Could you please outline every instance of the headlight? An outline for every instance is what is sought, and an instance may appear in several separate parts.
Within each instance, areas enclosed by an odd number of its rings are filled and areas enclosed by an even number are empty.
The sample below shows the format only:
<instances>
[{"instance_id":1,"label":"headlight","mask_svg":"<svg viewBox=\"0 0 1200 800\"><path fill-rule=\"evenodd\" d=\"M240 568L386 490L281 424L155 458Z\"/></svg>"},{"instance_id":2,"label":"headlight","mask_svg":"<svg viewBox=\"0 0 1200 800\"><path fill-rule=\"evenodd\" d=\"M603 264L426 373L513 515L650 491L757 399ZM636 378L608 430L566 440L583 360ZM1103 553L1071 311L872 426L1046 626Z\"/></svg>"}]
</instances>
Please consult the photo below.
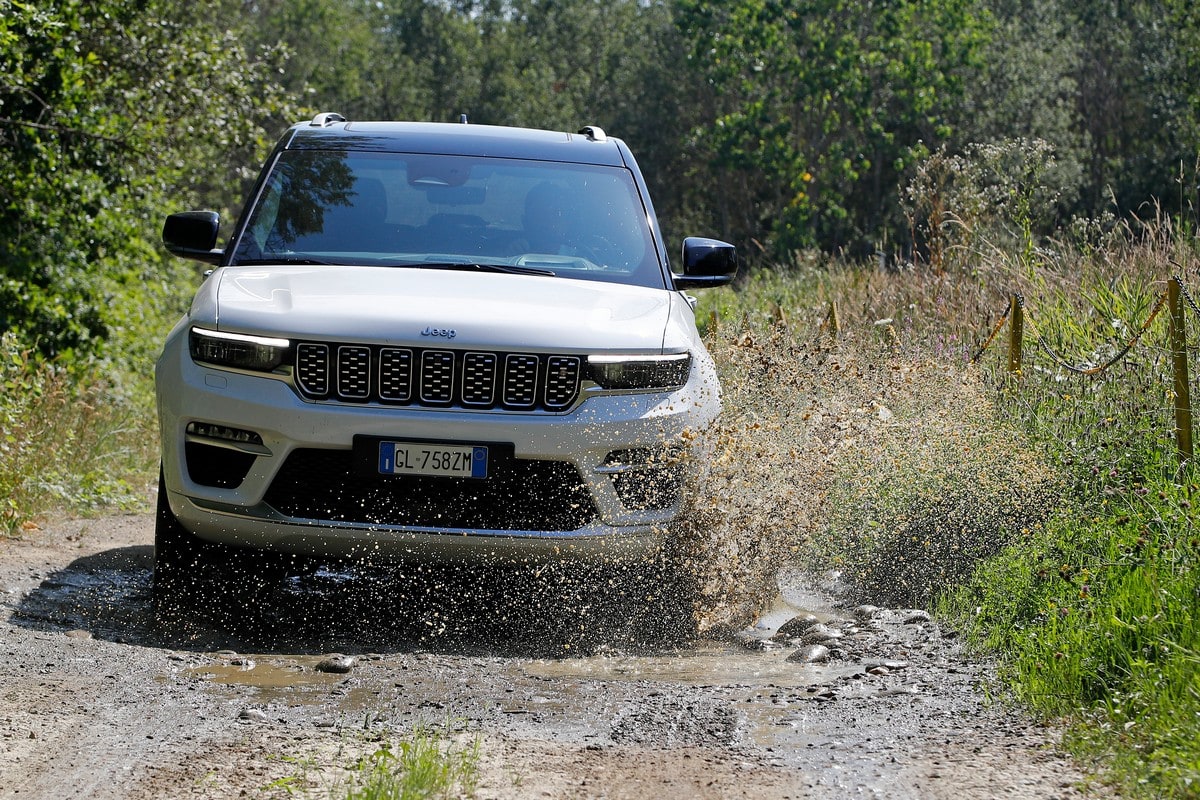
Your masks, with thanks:
<instances>
[{"instance_id":1,"label":"headlight","mask_svg":"<svg viewBox=\"0 0 1200 800\"><path fill-rule=\"evenodd\" d=\"M660 356L628 355L595 355L588 358L590 378L603 389L616 390L670 389L679 387L687 383L691 367L691 353L680 353Z\"/></svg>"},{"instance_id":2,"label":"headlight","mask_svg":"<svg viewBox=\"0 0 1200 800\"><path fill-rule=\"evenodd\" d=\"M190 334L190 352L193 360L219 366L258 371L271 371L283 363L290 345L288 339L282 339L221 332L192 327Z\"/></svg>"}]
</instances>

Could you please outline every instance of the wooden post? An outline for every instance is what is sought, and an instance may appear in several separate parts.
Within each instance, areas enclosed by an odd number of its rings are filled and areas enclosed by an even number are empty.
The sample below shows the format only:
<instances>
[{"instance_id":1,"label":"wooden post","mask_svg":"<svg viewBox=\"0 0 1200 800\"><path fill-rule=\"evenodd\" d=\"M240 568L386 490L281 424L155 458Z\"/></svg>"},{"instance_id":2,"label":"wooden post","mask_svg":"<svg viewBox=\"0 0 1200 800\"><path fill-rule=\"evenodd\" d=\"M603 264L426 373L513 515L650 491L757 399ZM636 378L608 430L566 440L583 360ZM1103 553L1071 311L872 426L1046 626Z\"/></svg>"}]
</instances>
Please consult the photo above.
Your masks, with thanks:
<instances>
[{"instance_id":1,"label":"wooden post","mask_svg":"<svg viewBox=\"0 0 1200 800\"><path fill-rule=\"evenodd\" d=\"M836 339L839 333L840 325L836 301L830 301L829 308L825 320L825 324L828 328L831 338Z\"/></svg>"},{"instance_id":2,"label":"wooden post","mask_svg":"<svg viewBox=\"0 0 1200 800\"><path fill-rule=\"evenodd\" d=\"M1009 362L1008 371L1019 376L1021 371L1023 328L1023 303L1020 295L1013 294L1010 303L1010 328L1009 351Z\"/></svg>"},{"instance_id":3,"label":"wooden post","mask_svg":"<svg viewBox=\"0 0 1200 800\"><path fill-rule=\"evenodd\" d=\"M1168 301L1171 316L1170 335L1174 371L1174 405L1177 448L1181 461L1190 461L1193 457L1192 434L1192 424L1187 361L1186 334L1181 296L1181 286L1177 278L1172 277L1168 282Z\"/></svg>"}]
</instances>

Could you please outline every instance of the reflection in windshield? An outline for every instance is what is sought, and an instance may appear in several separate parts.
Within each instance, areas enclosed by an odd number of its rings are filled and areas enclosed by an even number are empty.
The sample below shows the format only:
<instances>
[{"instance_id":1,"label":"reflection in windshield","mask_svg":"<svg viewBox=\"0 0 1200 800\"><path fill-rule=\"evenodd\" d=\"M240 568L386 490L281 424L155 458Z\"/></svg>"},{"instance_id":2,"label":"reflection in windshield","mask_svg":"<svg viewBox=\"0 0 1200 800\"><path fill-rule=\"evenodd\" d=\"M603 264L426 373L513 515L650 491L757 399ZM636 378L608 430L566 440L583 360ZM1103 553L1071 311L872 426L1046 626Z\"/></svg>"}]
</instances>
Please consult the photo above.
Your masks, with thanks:
<instances>
[{"instance_id":1,"label":"reflection in windshield","mask_svg":"<svg viewBox=\"0 0 1200 800\"><path fill-rule=\"evenodd\" d=\"M629 171L621 168L518 160L364 152L284 151L275 165L236 249L232 263L317 262L352 264L482 263L513 266L514 270L662 287L663 281L643 207Z\"/></svg>"},{"instance_id":2,"label":"reflection in windshield","mask_svg":"<svg viewBox=\"0 0 1200 800\"><path fill-rule=\"evenodd\" d=\"M350 208L354 179L351 169L337 153L330 153L319 159L306 158L281 160L274 171L271 182L260 209L260 216L270 215L272 219L266 240L267 249L279 252L303 237L321 232L325 229L327 209Z\"/></svg>"}]
</instances>

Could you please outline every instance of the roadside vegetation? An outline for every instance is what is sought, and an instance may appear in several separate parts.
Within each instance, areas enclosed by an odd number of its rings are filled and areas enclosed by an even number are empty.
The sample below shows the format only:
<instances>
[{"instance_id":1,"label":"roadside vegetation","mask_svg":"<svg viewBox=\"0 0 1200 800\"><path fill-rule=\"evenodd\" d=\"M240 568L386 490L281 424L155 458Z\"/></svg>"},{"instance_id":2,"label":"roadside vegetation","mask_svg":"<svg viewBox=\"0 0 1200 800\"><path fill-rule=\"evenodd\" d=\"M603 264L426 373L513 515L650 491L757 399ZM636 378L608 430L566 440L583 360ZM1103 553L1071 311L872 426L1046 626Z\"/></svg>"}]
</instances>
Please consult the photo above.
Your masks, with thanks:
<instances>
[{"instance_id":1,"label":"roadside vegetation","mask_svg":"<svg viewBox=\"0 0 1200 800\"><path fill-rule=\"evenodd\" d=\"M352 740L343 743L335 757L319 764L314 758L290 759L298 767L294 773L273 781L263 792L263 797L327 797L331 800L456 800L474 797L478 775L479 748L477 742L464 745L452 741L443 731L419 727L403 737L370 736L360 741ZM347 751L359 753L348 757Z\"/></svg>"},{"instance_id":2,"label":"roadside vegetation","mask_svg":"<svg viewBox=\"0 0 1200 800\"><path fill-rule=\"evenodd\" d=\"M710 621L737 623L742 606L753 606L779 565L839 574L851 601L934 608L976 647L998 657L1009 694L1035 712L1067 725L1067 744L1130 797L1195 797L1200 789L1200 580L1197 576L1200 475L1176 453L1173 383L1165 312L1137 337L1172 275L1199 291L1200 248L1185 221L1160 216L1109 226L1099 244L1063 236L1026 239L1012 217L976 218L961 204L945 211L953 221L939 267L925 262L888 270L813 257L797 259L787 269L751 274L736 293L710 294L701 302L728 382L725 440L741 451L711 493L730 532L720 540L739 566L733 579L704 581ZM1022 372L1008 372L1008 327L984 350L1013 293L1022 294L1027 313ZM1200 308L1185 304L1194 406ZM1069 370L1103 365L1135 338L1137 343L1109 369L1090 375Z\"/></svg>"},{"instance_id":3,"label":"roadside vegetation","mask_svg":"<svg viewBox=\"0 0 1200 800\"><path fill-rule=\"evenodd\" d=\"M0 335L0 538L36 526L36 518L53 509L67 509L81 514L93 509L146 508L151 477L156 474L158 455L157 430L152 401L141 381L130 387L121 385L122 376L98 362L70 368L44 360L24 346L10 333Z\"/></svg>"},{"instance_id":4,"label":"roadside vegetation","mask_svg":"<svg viewBox=\"0 0 1200 800\"><path fill-rule=\"evenodd\" d=\"M709 493L698 498L679 537L680 558L696 581L698 627L713 632L739 625L772 589L773 569L837 570L849 592L868 602L932 607L1000 661L1011 694L1036 712L1069 725L1069 744L1132 797L1200 796L1200 598L1195 468L1177 459L1164 315L1113 368L1087 376L1062 366L1099 366L1133 339L1172 275L1200 294L1197 236L1200 16L1192 2L903 0L883 8L842 0L809 3L788 18L751 1L442 3L429 0L183 3L175 0L28 3L0 0L0 362L0 535L18 535L45 513L143 505L157 473L157 445L150 379L156 348L200 276L156 245L165 213L209 207L231 220L257 165L283 126L321 109L357 118L407 118L571 128L594 122L628 141L643 165L672 249L683 234L706 233L737 242L748 262L737 288L703 295L699 313L725 376L727 412L716 437ZM1021 374L1007 372L1007 330L980 352L1016 292L1028 309ZM1186 306L1194 395L1200 309ZM367 777L391 756L363 763Z\"/></svg>"}]
</instances>

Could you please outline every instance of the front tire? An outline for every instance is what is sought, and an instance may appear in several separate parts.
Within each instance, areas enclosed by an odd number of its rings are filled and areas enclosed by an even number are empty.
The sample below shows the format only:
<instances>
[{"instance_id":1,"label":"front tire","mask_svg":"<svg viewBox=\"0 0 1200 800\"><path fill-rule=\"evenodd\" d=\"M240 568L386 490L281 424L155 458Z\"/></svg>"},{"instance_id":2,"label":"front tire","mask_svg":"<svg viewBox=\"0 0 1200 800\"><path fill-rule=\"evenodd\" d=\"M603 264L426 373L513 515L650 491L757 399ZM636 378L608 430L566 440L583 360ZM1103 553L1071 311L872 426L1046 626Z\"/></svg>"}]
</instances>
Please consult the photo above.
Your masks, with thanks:
<instances>
[{"instance_id":1,"label":"front tire","mask_svg":"<svg viewBox=\"0 0 1200 800\"><path fill-rule=\"evenodd\" d=\"M153 594L156 613L161 613L183 609L200 596L208 585L212 568L221 566L227 559L223 546L204 541L184 528L170 509L161 469L155 523Z\"/></svg>"}]
</instances>

